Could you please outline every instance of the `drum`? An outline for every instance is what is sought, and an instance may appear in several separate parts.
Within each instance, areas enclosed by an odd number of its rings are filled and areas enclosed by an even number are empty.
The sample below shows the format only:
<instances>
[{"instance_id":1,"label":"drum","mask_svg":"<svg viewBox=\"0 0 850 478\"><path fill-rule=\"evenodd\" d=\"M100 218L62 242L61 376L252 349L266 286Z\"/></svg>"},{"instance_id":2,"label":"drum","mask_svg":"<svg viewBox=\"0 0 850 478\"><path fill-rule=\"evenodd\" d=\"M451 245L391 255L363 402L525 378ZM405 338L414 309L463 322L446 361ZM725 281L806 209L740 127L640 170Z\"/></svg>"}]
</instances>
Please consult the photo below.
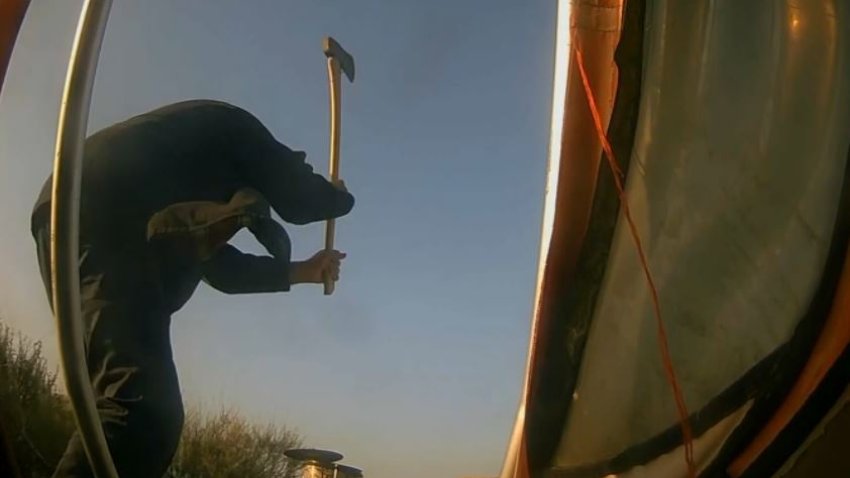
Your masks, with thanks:
<instances>
[{"instance_id":1,"label":"drum","mask_svg":"<svg viewBox=\"0 0 850 478\"><path fill-rule=\"evenodd\" d=\"M313 449L291 449L284 452L285 456L299 463L301 471L300 478L335 478L336 470L334 463L342 459L343 455L332 451Z\"/></svg>"},{"instance_id":2,"label":"drum","mask_svg":"<svg viewBox=\"0 0 850 478\"><path fill-rule=\"evenodd\" d=\"M363 478L362 470L356 468L344 465L336 465L336 474L335 478Z\"/></svg>"},{"instance_id":3,"label":"drum","mask_svg":"<svg viewBox=\"0 0 850 478\"><path fill-rule=\"evenodd\" d=\"M301 474L301 478L335 478L335 468L333 464L319 462L319 461L310 460L302 463Z\"/></svg>"}]
</instances>

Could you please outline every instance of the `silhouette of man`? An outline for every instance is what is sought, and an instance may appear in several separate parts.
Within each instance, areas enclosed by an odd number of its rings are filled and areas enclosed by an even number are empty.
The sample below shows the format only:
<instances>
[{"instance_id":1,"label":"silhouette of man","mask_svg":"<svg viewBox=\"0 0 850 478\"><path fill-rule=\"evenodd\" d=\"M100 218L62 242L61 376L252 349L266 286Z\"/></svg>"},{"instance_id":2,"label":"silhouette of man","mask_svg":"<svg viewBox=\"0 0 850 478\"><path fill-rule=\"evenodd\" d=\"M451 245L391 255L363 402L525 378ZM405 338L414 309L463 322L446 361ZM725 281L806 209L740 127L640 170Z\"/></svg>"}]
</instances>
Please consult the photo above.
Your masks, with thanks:
<instances>
[{"instance_id":1,"label":"silhouette of man","mask_svg":"<svg viewBox=\"0 0 850 478\"><path fill-rule=\"evenodd\" d=\"M183 406L168 333L172 315L188 301L200 281L229 294L288 291L294 283L322 283L325 273L337 281L344 253L324 250L302 262L291 261L290 241L283 227L271 217L271 209L287 222L300 225L347 215L355 201L342 182L333 184L311 170L302 152L292 150L276 140L258 119L240 108L218 101L196 100L169 105L106 128L87 138L83 169L80 221L80 267L81 295L89 373L111 453L121 478L162 476L174 456L183 424ZM41 273L50 297L49 222L52 178L48 178L32 212L31 229L36 242ZM79 437L73 435L53 477L93 477ZM242 228L247 228L268 251L268 257L242 253L227 242Z\"/></svg>"}]
</instances>

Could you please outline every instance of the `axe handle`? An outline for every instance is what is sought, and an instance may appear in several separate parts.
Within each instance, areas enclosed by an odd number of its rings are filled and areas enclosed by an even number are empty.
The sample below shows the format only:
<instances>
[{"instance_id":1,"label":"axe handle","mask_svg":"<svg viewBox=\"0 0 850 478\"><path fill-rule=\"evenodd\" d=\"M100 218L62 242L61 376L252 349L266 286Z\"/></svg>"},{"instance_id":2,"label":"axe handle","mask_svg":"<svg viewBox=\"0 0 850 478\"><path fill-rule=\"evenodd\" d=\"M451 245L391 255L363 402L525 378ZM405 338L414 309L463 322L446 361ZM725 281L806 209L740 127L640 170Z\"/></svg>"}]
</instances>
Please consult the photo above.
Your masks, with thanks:
<instances>
[{"instance_id":1,"label":"axe handle","mask_svg":"<svg viewBox=\"0 0 850 478\"><path fill-rule=\"evenodd\" d=\"M339 172L340 131L341 101L340 76L340 66L336 59L332 58L328 58L327 62L329 83L330 103L330 150L329 175L332 182L338 180ZM331 219L326 222L325 241L325 250L332 250L334 247L335 225L335 220ZM335 284L332 278L326 275L324 278L324 295L331 295L335 288Z\"/></svg>"}]
</instances>

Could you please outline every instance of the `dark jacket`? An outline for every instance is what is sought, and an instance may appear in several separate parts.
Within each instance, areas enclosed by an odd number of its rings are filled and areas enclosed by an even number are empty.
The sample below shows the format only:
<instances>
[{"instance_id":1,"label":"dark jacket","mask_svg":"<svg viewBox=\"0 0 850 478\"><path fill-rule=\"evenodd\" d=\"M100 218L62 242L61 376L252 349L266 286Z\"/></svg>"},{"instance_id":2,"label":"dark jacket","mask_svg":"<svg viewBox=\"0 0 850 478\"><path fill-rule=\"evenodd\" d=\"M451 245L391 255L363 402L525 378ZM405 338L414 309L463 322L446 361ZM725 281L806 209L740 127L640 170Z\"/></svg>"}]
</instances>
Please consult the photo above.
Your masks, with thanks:
<instances>
[{"instance_id":1,"label":"dark jacket","mask_svg":"<svg viewBox=\"0 0 850 478\"><path fill-rule=\"evenodd\" d=\"M86 140L83 167L80 224L80 246L107 252L148 250L154 242L169 244L164 250L181 253L170 257L185 262L167 277L177 290L195 289L191 283L203 278L225 292L261 292L288 289L289 246L285 231L271 217L271 208L286 222L303 224L344 216L355 205L353 196L336 188L322 176L314 173L303 152L294 151L277 141L255 117L232 105L215 101L197 100L170 105L132 118L97 132ZM242 227L248 227L271 252L273 257L258 257L243 253L224 243ZM33 210L31 227L34 237L49 224L52 177L47 179ZM192 258L194 266L188 267L187 258Z\"/></svg>"},{"instance_id":2,"label":"dark jacket","mask_svg":"<svg viewBox=\"0 0 850 478\"><path fill-rule=\"evenodd\" d=\"M155 213L177 203L191 201L228 202L239 189L252 188L260 192L285 222L304 224L346 215L354 206L353 195L338 190L323 177L314 173L303 152L292 150L277 141L257 119L243 110L228 104L209 100L196 100L169 105L98 131L86 141L82 183L81 210L81 235L93 241L115 238L134 240L144 237L149 218ZM45 183L34 209L32 218L33 229L49 219L52 175Z\"/></svg>"}]
</instances>

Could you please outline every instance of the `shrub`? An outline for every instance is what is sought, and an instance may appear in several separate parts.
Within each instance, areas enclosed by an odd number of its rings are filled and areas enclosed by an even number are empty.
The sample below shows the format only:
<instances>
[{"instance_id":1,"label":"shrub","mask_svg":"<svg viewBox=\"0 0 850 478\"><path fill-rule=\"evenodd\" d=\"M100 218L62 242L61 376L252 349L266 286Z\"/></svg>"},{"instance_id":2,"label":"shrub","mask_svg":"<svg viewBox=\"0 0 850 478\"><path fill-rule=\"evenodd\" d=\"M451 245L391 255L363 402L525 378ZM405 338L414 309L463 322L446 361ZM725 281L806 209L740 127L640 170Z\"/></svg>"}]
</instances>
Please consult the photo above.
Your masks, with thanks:
<instances>
[{"instance_id":1,"label":"shrub","mask_svg":"<svg viewBox=\"0 0 850 478\"><path fill-rule=\"evenodd\" d=\"M74 428L72 413L67 399L58 392L56 384L57 373L49 369L42 353L41 342L33 342L14 332L5 324L0 323L0 405L0 416L22 474L28 477L48 477L64 451L68 439Z\"/></svg>"},{"instance_id":2,"label":"shrub","mask_svg":"<svg viewBox=\"0 0 850 478\"><path fill-rule=\"evenodd\" d=\"M296 433L281 426L271 424L261 425L249 423L244 417L232 410L223 410L210 415L197 408L193 408L188 411L181 441L168 476L175 478L200 478L205 477L228 478L291 478L295 476L296 469L283 454L286 449L299 447L302 441Z\"/></svg>"},{"instance_id":3,"label":"shrub","mask_svg":"<svg viewBox=\"0 0 850 478\"><path fill-rule=\"evenodd\" d=\"M42 343L30 341L0 322L0 421L7 434L22 476L36 478L49 478L61 456L74 429L73 415L67 397L60 393L56 384L57 372L49 369L42 353ZM236 411L229 409L210 414L196 407L189 407L180 444L167 477L176 478L293 478L297 470L283 455L283 450L301 446L301 440L298 434L280 425L251 423Z\"/></svg>"}]
</instances>

